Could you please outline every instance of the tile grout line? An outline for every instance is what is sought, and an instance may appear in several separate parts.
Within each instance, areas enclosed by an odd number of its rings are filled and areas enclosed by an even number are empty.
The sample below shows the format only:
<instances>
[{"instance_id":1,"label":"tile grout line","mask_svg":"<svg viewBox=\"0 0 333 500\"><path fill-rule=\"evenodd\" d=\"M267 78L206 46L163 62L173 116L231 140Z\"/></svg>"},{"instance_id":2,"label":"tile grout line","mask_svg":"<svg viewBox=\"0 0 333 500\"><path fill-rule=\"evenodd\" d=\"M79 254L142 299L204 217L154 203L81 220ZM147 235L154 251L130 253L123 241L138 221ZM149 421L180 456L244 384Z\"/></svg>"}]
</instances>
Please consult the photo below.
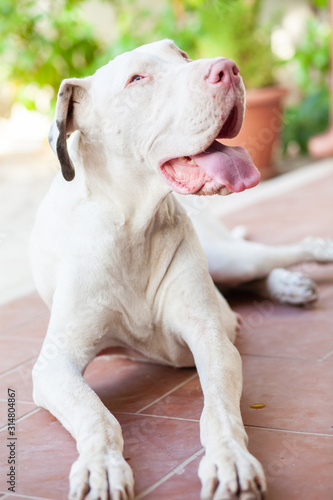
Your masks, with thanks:
<instances>
[{"instance_id":1,"label":"tile grout line","mask_svg":"<svg viewBox=\"0 0 333 500\"><path fill-rule=\"evenodd\" d=\"M38 500L52 500L49 498L43 497L39 497L24 495L17 493L16 492L12 494L13 493L4 492L0 491L0 494L4 494L5 495L4 497L0 497L2 499L0 500L4 500L12 498L13 496L23 498L21 499Z\"/></svg>"},{"instance_id":2,"label":"tile grout line","mask_svg":"<svg viewBox=\"0 0 333 500\"><path fill-rule=\"evenodd\" d=\"M36 404L32 401L22 401L18 399L19 400L17 400L14 402L21 404L19 405L24 404L22 405L27 404L34 404L34 405ZM0 402L8 402L8 400L6 399L0 398Z\"/></svg>"},{"instance_id":3,"label":"tile grout line","mask_svg":"<svg viewBox=\"0 0 333 500\"><path fill-rule=\"evenodd\" d=\"M48 316L44 314L46 313L41 313L37 316L36 316L30 320L26 320L0 333L0 339L5 336L7 335L11 335L11 333L17 329L21 329L22 328L30 325L34 323L39 320L43 319L45 315L46 318Z\"/></svg>"},{"instance_id":4,"label":"tile grout line","mask_svg":"<svg viewBox=\"0 0 333 500\"><path fill-rule=\"evenodd\" d=\"M0 340L2 340L6 337L7 337L6 340L18 340L16 341L23 340L29 342L43 341L46 334L46 330L45 333L43 336L44 337L27 337L23 335L19 335L17 336L14 334L5 335L1 337L0 336Z\"/></svg>"},{"instance_id":5,"label":"tile grout line","mask_svg":"<svg viewBox=\"0 0 333 500\"><path fill-rule=\"evenodd\" d=\"M285 360L296 361L317 362L322 362L329 358L333 353L333 349L332 349L324 355L318 358L298 357L279 356L269 355L250 353L243 353L239 351L241 357L256 357L266 359L276 359Z\"/></svg>"},{"instance_id":6,"label":"tile grout line","mask_svg":"<svg viewBox=\"0 0 333 500\"><path fill-rule=\"evenodd\" d=\"M167 392L153 401L136 412L135 413L135 414L139 414L143 411L151 406L164 398L175 391L180 388L184 385L189 382L196 377L198 377L198 374L196 373L194 374L184 381L177 385L172 389Z\"/></svg>"},{"instance_id":7,"label":"tile grout line","mask_svg":"<svg viewBox=\"0 0 333 500\"><path fill-rule=\"evenodd\" d=\"M267 430L279 432L292 433L303 435L319 436L324 437L328 437L333 438L333 434L310 432L294 430L290 430L277 428L273 428L261 426L247 425L245 425L245 428Z\"/></svg>"},{"instance_id":8,"label":"tile grout line","mask_svg":"<svg viewBox=\"0 0 333 500\"><path fill-rule=\"evenodd\" d=\"M189 422L200 423L200 419L192 419L180 417L176 417L159 415L143 413L136 413L121 411L112 411L112 415L121 414L125 415L142 416L154 418L170 419Z\"/></svg>"},{"instance_id":9,"label":"tile grout line","mask_svg":"<svg viewBox=\"0 0 333 500\"><path fill-rule=\"evenodd\" d=\"M184 468L185 467L199 456L204 452L204 447L197 451L197 452L177 466L177 467L168 473L168 474L152 485L144 490L135 497L135 500L140 500L170 478L176 474L181 472Z\"/></svg>"},{"instance_id":10,"label":"tile grout line","mask_svg":"<svg viewBox=\"0 0 333 500\"><path fill-rule=\"evenodd\" d=\"M244 424L245 428L249 428L275 431L278 432L294 433L304 435L320 436L325 437L329 437L333 438L333 434L322 433L316 432L308 432L304 431L292 430L280 428L274 428L261 426L249 425ZM118 414L131 415L136 416L136 415L149 417L152 418L170 419L174 420L190 422L196 423L200 423L200 419L193 419L180 417L176 417L160 415L141 413L140 414L136 413L121 411L114 411L111 413L115 415Z\"/></svg>"},{"instance_id":11,"label":"tile grout line","mask_svg":"<svg viewBox=\"0 0 333 500\"><path fill-rule=\"evenodd\" d=\"M37 359L38 355L37 353L36 355L35 355L27 360L5 371L0 374L0 379L5 376L12 373L18 369L19 369L25 366L31 362L32 361Z\"/></svg>"},{"instance_id":12,"label":"tile grout line","mask_svg":"<svg viewBox=\"0 0 333 500\"><path fill-rule=\"evenodd\" d=\"M333 353L333 349L331 350L324 355L318 358L317 360L318 362L322 362L329 358Z\"/></svg>"},{"instance_id":13,"label":"tile grout line","mask_svg":"<svg viewBox=\"0 0 333 500\"><path fill-rule=\"evenodd\" d=\"M325 291L321 292L319 296L321 300L324 296L325 298L327 294L328 295L332 292L333 288L332 286L329 286Z\"/></svg>"},{"instance_id":14,"label":"tile grout line","mask_svg":"<svg viewBox=\"0 0 333 500\"><path fill-rule=\"evenodd\" d=\"M38 407L36 408L30 412L29 412L16 420L16 424L22 421L32 415L40 411L41 409L42 408ZM6 425L0 428L0 432L6 431L8 426L6 423Z\"/></svg>"},{"instance_id":15,"label":"tile grout line","mask_svg":"<svg viewBox=\"0 0 333 500\"><path fill-rule=\"evenodd\" d=\"M260 354L242 353L239 351L241 356L244 357L256 357L270 359L277 359L295 361L316 361L316 359L314 358L300 358L284 356L279 356Z\"/></svg>"}]
</instances>

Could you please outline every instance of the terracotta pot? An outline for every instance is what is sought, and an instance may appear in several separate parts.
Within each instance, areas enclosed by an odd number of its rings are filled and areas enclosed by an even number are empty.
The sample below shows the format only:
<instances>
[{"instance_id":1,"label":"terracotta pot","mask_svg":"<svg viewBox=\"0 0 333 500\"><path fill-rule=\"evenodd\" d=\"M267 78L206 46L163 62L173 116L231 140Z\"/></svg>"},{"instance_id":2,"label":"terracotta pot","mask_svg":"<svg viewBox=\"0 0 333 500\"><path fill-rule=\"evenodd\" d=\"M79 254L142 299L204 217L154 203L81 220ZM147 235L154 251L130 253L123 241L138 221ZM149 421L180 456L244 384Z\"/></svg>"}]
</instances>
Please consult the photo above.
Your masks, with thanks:
<instances>
[{"instance_id":1,"label":"terracotta pot","mask_svg":"<svg viewBox=\"0 0 333 500\"><path fill-rule=\"evenodd\" d=\"M249 152L253 159L255 164L262 174L262 178L267 178L274 175L273 159L278 137L282 127L282 101L287 91L284 89L276 87L268 87L266 88L248 90L246 100L246 110L244 122L241 130L237 137L231 140L222 140L224 144L235 146L240 145L244 146Z\"/></svg>"}]
</instances>

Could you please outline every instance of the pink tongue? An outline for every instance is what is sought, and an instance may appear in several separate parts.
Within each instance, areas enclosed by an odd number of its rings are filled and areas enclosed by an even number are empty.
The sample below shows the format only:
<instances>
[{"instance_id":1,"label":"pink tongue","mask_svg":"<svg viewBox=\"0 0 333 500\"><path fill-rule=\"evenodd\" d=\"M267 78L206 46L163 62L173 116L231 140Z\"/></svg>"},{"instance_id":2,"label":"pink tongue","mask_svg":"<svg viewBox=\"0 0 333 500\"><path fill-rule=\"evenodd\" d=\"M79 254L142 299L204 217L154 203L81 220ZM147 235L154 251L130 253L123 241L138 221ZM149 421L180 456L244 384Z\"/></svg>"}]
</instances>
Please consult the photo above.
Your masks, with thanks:
<instances>
[{"instance_id":1,"label":"pink tongue","mask_svg":"<svg viewBox=\"0 0 333 500\"><path fill-rule=\"evenodd\" d=\"M249 153L241 146L234 147L226 146L214 140L214 143L204 152L191 157L201 169L205 171L212 179L225 186L233 192L240 192L248 188L256 186L260 180L260 174L255 166Z\"/></svg>"}]
</instances>

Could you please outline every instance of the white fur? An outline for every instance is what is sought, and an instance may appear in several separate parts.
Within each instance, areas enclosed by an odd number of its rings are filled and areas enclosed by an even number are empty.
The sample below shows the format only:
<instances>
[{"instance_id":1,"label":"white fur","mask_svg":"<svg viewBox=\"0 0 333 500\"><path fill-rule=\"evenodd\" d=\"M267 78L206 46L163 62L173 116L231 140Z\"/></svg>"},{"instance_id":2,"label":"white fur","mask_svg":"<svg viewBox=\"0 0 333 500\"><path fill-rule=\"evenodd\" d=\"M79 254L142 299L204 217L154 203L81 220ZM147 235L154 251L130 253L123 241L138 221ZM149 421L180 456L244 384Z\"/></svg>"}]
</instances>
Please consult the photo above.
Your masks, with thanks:
<instances>
[{"instance_id":1,"label":"white fur","mask_svg":"<svg viewBox=\"0 0 333 500\"><path fill-rule=\"evenodd\" d=\"M75 179L68 183L59 172L39 211L31 241L31 261L37 288L51 310L51 318L41 353L33 371L35 402L55 415L76 439L79 455L70 473L70 499L133 499L133 475L122 455L123 441L119 424L83 379L82 372L98 353L106 348L129 348L157 362L180 367L196 364L205 397L205 404L201 419L201 440L207 451L198 471L203 485L201 498L217 500L236 497L259 499L265 490L265 480L261 466L246 448L247 438L238 408L242 387L240 355L232 344L238 325L238 318L215 288L209 273L206 257L186 212L161 177L158 166L164 158L185 156L203 151L217 135L222 126L220 109L230 109L230 93L222 89L213 100L203 77L212 60L188 62L170 41L161 41L118 57L91 77L81 80L73 79L62 82L57 107L56 121L51 130L50 143L55 151L61 142L59 123L67 123L67 134L79 129L69 152L75 169ZM246 242L213 224L211 228L197 218L196 223L207 253L212 274L220 281L233 284L265 276L277 265L289 265L310 251L311 243L289 250L283 247L274 252L256 244L248 251ZM129 77L136 74L147 76L143 81L126 86ZM235 99L244 100L244 89L240 82ZM74 110L69 115L67 96L71 93Z\"/></svg>"}]
</instances>

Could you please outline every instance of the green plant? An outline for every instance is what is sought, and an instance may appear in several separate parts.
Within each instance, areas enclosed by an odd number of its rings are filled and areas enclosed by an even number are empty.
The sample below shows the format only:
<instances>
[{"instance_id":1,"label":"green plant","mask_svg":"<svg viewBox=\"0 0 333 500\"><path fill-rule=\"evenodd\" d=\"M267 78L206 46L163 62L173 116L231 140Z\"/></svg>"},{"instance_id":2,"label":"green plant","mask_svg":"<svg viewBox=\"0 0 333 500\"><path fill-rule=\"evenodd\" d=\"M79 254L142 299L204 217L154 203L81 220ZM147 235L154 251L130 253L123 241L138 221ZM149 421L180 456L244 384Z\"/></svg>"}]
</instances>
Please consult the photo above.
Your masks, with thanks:
<instances>
[{"instance_id":1,"label":"green plant","mask_svg":"<svg viewBox=\"0 0 333 500\"><path fill-rule=\"evenodd\" d=\"M15 98L23 102L29 108L35 108L34 92L29 92L31 82L41 88L48 88L55 96L61 80L69 75L82 76L95 69L95 62L101 53L101 49L90 24L85 18L79 6L82 0L75 0L70 2L49 2L47 10L42 10L38 2L31 0L0 0L0 83L6 80L15 83Z\"/></svg>"},{"instance_id":2,"label":"green plant","mask_svg":"<svg viewBox=\"0 0 333 500\"><path fill-rule=\"evenodd\" d=\"M125 51L131 50L137 46L164 38L172 38L183 50L188 51L193 58L198 57L198 46L202 29L199 11L201 4L205 3L205 0L161 0L158 5L150 8L143 6L141 1L135 0L113 0L112 4L115 11L115 28L117 36L113 44L105 49L110 59Z\"/></svg>"},{"instance_id":3,"label":"green plant","mask_svg":"<svg viewBox=\"0 0 333 500\"><path fill-rule=\"evenodd\" d=\"M117 21L118 41L112 52L118 52L118 49L129 49L138 44L166 37L171 38L194 58L224 56L234 59L241 69L243 78L248 88L258 87L270 85L274 82L273 72L275 64L275 60L271 50L269 29L261 27L260 18L262 0L164 0L157 11L139 10L135 0L124 0L114 2L117 15ZM134 28L145 25L147 29Z\"/></svg>"},{"instance_id":4,"label":"green plant","mask_svg":"<svg viewBox=\"0 0 333 500\"><path fill-rule=\"evenodd\" d=\"M286 154L289 145L297 145L300 153L306 154L308 150L307 145L310 138L315 135L325 131L329 124L329 90L327 88L311 92L305 96L299 105L287 107L284 117L284 126L282 135L283 143L283 150Z\"/></svg>"},{"instance_id":5,"label":"green plant","mask_svg":"<svg viewBox=\"0 0 333 500\"><path fill-rule=\"evenodd\" d=\"M40 3L33 0L0 0L0 82L9 81L13 83L15 88L15 99L22 101L30 110L37 107L36 89L48 89L54 106L56 94L61 80L69 76L81 77L92 73L100 66L120 53L142 44L166 37L171 38L194 58L222 55L232 58L240 65L247 88L272 84L274 60L271 54L268 31L260 28L259 17L262 0L164 0L149 8L138 0L115 0L111 2L115 12L115 42L106 47L98 38L92 25L81 10L84 0L61 1Z\"/></svg>"},{"instance_id":6,"label":"green plant","mask_svg":"<svg viewBox=\"0 0 333 500\"><path fill-rule=\"evenodd\" d=\"M313 15L307 22L305 35L296 50L292 61L295 67L294 79L301 92L300 102L286 109L284 120L285 124L283 132L283 151L287 152L289 144L297 144L301 153L307 153L307 143L311 136L322 132L329 126L329 81L330 53L329 49L331 32L328 21L321 15L323 9L327 9L327 0L317 0Z\"/></svg>"},{"instance_id":7,"label":"green plant","mask_svg":"<svg viewBox=\"0 0 333 500\"><path fill-rule=\"evenodd\" d=\"M247 88L254 88L272 85L274 81L274 73L275 59L271 50L269 28L261 26L260 19L262 0L211 0L201 5L200 16L202 24L202 33L199 46L199 56L213 57L221 55L235 60L241 69L242 75Z\"/></svg>"}]
</instances>

